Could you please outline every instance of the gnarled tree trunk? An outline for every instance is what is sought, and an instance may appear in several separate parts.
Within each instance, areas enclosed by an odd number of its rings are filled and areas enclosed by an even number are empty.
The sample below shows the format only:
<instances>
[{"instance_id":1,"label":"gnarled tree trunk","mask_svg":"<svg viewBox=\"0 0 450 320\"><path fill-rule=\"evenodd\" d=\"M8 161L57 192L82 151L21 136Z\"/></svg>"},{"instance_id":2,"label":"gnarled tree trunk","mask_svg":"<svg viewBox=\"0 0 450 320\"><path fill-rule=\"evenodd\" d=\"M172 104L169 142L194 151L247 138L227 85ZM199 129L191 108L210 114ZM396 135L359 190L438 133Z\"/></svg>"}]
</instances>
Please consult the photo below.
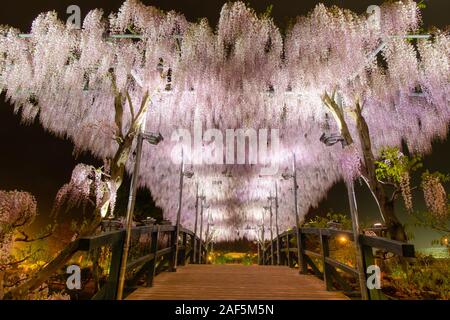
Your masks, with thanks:
<instances>
[{"instance_id":1,"label":"gnarled tree trunk","mask_svg":"<svg viewBox=\"0 0 450 320\"><path fill-rule=\"evenodd\" d=\"M386 223L390 237L395 240L402 241L408 241L404 227L398 219L395 213L395 199L388 196L383 186L378 180L376 176L375 165L375 157L372 150L369 128L365 119L362 114L362 109L360 103L356 102L355 106L356 122L358 136L362 147L364 174L369 186L379 205L382 214ZM344 112L341 107L335 102L335 92L331 96L326 92L322 98L324 103L333 114L339 126L342 135L347 145L351 145L354 141L344 117Z\"/></svg>"},{"instance_id":2,"label":"gnarled tree trunk","mask_svg":"<svg viewBox=\"0 0 450 320\"><path fill-rule=\"evenodd\" d=\"M375 158L372 149L369 128L365 119L362 114L362 110L360 105L357 101L356 106L356 119L357 129L362 148L364 161L365 174L369 184L380 206L381 212L385 219L388 231L392 239L400 241L408 241L404 227L398 219L395 213L395 198L393 199L387 195L382 184L378 180L376 176L375 165Z\"/></svg>"}]
</instances>

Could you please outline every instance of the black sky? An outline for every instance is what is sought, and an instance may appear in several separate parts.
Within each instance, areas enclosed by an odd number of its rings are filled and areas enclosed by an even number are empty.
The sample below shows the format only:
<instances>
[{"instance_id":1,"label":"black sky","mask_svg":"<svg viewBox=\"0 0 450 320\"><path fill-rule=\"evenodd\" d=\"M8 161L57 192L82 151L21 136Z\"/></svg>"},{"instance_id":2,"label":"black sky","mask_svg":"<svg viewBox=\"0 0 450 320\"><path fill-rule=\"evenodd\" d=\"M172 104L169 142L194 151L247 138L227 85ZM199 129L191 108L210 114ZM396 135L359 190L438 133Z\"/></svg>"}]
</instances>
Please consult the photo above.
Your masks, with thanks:
<instances>
[{"instance_id":1,"label":"black sky","mask_svg":"<svg viewBox=\"0 0 450 320\"><path fill-rule=\"evenodd\" d=\"M28 126L21 125L19 118L13 114L11 106L4 102L4 96L0 96L0 190L10 190L17 189L31 192L37 198L40 212L44 216L49 212L56 192L69 179L73 167L79 162L92 163L97 161L88 155L82 155L76 159L72 154L72 143L54 137L42 129L39 124ZM66 10L69 5L75 4L81 7L83 17L90 9L103 8L106 14L117 10L123 1L117 0L34 0L16 0L1 3L0 9L0 24L14 26L25 32L29 31L33 19L41 12L55 10L62 19L67 18ZM175 10L184 14L189 20L194 21L202 17L207 17L211 25L216 25L222 5L227 1L220 0L165 0L155 1L143 0L145 4L153 5L165 10ZM279 26L283 26L291 19L299 15L303 15L310 11L320 1L310 0L253 0L247 1L257 12L264 12L269 5L273 4L272 15ZM442 28L449 24L450 0L428 0L423 16L424 23L428 26L433 25ZM437 142L432 155L425 158L425 166L429 169L450 172L449 162L450 158L450 142L443 143ZM331 207L337 212L347 212L346 191L342 185L336 185L315 212L326 213ZM372 223L380 220L374 203L368 191L359 188L358 196L361 215L365 223ZM369 0L338 0L321 1L328 5L333 4L348 8L361 13L370 5L379 4L383 1ZM424 233L416 238L416 243L420 246L429 246L429 239L425 239Z\"/></svg>"}]
</instances>

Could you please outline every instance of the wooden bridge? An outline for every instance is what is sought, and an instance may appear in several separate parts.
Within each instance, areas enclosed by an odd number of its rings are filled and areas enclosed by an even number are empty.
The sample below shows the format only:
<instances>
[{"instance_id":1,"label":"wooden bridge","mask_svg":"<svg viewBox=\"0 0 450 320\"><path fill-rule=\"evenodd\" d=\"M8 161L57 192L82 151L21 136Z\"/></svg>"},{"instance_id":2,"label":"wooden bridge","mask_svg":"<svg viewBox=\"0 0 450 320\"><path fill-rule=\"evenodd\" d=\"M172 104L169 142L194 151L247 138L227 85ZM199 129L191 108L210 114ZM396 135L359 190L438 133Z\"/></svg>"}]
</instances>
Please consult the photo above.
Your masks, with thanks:
<instances>
[{"instance_id":1,"label":"wooden bridge","mask_svg":"<svg viewBox=\"0 0 450 320\"><path fill-rule=\"evenodd\" d=\"M125 295L126 299L151 300L161 299L176 300L194 300L215 299L219 300L310 299L345 299L361 296L358 283L360 274L353 264L340 261L331 254L338 240L344 237L350 242L354 240L352 232L343 230L312 228L295 228L280 235L271 241L260 244L258 248L258 265L249 266L239 265L208 265L208 253L204 243L191 231L181 228L176 240L176 227L168 225L151 225L132 228L132 244L127 265ZM120 265L125 234L125 230L118 230L80 239L77 250L84 252L98 252L100 248L109 248L109 264L107 276L92 299L109 300L116 299L117 295ZM375 236L360 235L361 252L354 252L362 256L365 268L375 263L374 249L392 253L401 257L414 257L414 249L412 245ZM385 299L384 295L377 289L367 290L368 299ZM178 247L178 254L174 253ZM99 264L94 261L94 266Z\"/></svg>"},{"instance_id":2,"label":"wooden bridge","mask_svg":"<svg viewBox=\"0 0 450 320\"><path fill-rule=\"evenodd\" d=\"M327 300L334 299L339 300L348 299L343 293L327 291L320 279L310 275L299 275L296 269L284 268L276 266L247 266L234 264L236 265L189 265L180 269L175 273L164 273L156 278L152 287L148 288L139 288L127 297L131 300L250 300Z\"/></svg>"}]
</instances>

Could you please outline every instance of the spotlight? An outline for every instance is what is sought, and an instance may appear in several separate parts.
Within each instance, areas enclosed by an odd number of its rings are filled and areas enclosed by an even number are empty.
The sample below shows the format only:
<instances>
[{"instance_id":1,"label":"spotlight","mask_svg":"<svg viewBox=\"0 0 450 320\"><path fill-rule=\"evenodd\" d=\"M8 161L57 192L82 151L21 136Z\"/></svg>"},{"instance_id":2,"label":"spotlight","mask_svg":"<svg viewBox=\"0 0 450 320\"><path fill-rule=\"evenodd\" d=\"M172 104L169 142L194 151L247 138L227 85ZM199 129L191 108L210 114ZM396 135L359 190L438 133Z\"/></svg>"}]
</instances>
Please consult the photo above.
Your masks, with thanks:
<instances>
[{"instance_id":1,"label":"spotlight","mask_svg":"<svg viewBox=\"0 0 450 320\"><path fill-rule=\"evenodd\" d=\"M157 145L162 141L164 140L163 135L162 137L161 133L156 134L152 133L143 133L143 138L149 142L150 144Z\"/></svg>"},{"instance_id":2,"label":"spotlight","mask_svg":"<svg viewBox=\"0 0 450 320\"><path fill-rule=\"evenodd\" d=\"M186 177L190 179L191 178L194 176L194 172L190 171L186 171L182 173L184 174L183 175Z\"/></svg>"},{"instance_id":3,"label":"spotlight","mask_svg":"<svg viewBox=\"0 0 450 320\"><path fill-rule=\"evenodd\" d=\"M293 178L293 175L289 173L284 173L283 172L282 177L284 180L290 180L288 179Z\"/></svg>"},{"instance_id":4,"label":"spotlight","mask_svg":"<svg viewBox=\"0 0 450 320\"><path fill-rule=\"evenodd\" d=\"M320 136L320 141L326 145L327 146L332 146L339 142L341 142L344 147L345 143L345 139L339 134L335 134L323 133L321 137Z\"/></svg>"}]
</instances>

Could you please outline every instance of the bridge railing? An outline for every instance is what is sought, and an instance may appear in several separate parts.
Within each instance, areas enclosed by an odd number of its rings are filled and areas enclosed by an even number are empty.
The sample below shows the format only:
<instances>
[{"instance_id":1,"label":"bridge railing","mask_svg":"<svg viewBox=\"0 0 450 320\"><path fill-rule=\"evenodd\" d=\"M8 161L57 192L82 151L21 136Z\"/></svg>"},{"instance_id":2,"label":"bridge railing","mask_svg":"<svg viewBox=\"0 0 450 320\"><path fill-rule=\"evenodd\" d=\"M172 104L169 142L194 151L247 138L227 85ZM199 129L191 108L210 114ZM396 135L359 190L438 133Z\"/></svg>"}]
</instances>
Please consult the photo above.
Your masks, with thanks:
<instances>
[{"instance_id":1,"label":"bridge railing","mask_svg":"<svg viewBox=\"0 0 450 320\"><path fill-rule=\"evenodd\" d=\"M360 291L355 292L355 290L341 274L346 274L358 282L358 271L356 268L356 254L360 254L363 259L364 271L366 282L368 277L367 268L375 263L374 249L382 250L384 252L389 252L399 257L410 258L415 256L414 246L410 244L376 236L360 235L361 252L357 252L354 245L354 236L351 231L334 229L314 228L294 228L279 235L279 237L267 242L265 245L261 255L260 264L266 265L275 264L280 260L280 264L292 267L299 264L300 273L306 274L310 272L323 280L325 285L326 290L339 290L351 295L360 294ZM330 244L335 245L338 240L351 244L353 256L348 259L352 263L345 263L333 257L330 253ZM368 297L372 300L386 299L380 289L368 289L366 285L368 292ZM277 256L278 251L280 255L279 260ZM330 241L333 239L337 241ZM299 249L297 243L300 245ZM318 260L320 264L316 263Z\"/></svg>"},{"instance_id":2,"label":"bridge railing","mask_svg":"<svg viewBox=\"0 0 450 320\"><path fill-rule=\"evenodd\" d=\"M169 225L150 225L148 226L134 227L131 234L132 240L126 268L126 277L125 294L138 286L152 286L154 277L164 271L175 271L175 265L182 266L188 263L199 262L206 263L206 249L204 243L192 232L184 228L180 228L179 236L176 240L176 227ZM79 239L75 256L85 257L89 255L92 274L96 284L95 293L91 298L95 300L114 300L117 296L119 273L126 233L124 229L108 232ZM176 246L178 240L178 255L175 254ZM174 263L177 256L177 264Z\"/></svg>"}]
</instances>

